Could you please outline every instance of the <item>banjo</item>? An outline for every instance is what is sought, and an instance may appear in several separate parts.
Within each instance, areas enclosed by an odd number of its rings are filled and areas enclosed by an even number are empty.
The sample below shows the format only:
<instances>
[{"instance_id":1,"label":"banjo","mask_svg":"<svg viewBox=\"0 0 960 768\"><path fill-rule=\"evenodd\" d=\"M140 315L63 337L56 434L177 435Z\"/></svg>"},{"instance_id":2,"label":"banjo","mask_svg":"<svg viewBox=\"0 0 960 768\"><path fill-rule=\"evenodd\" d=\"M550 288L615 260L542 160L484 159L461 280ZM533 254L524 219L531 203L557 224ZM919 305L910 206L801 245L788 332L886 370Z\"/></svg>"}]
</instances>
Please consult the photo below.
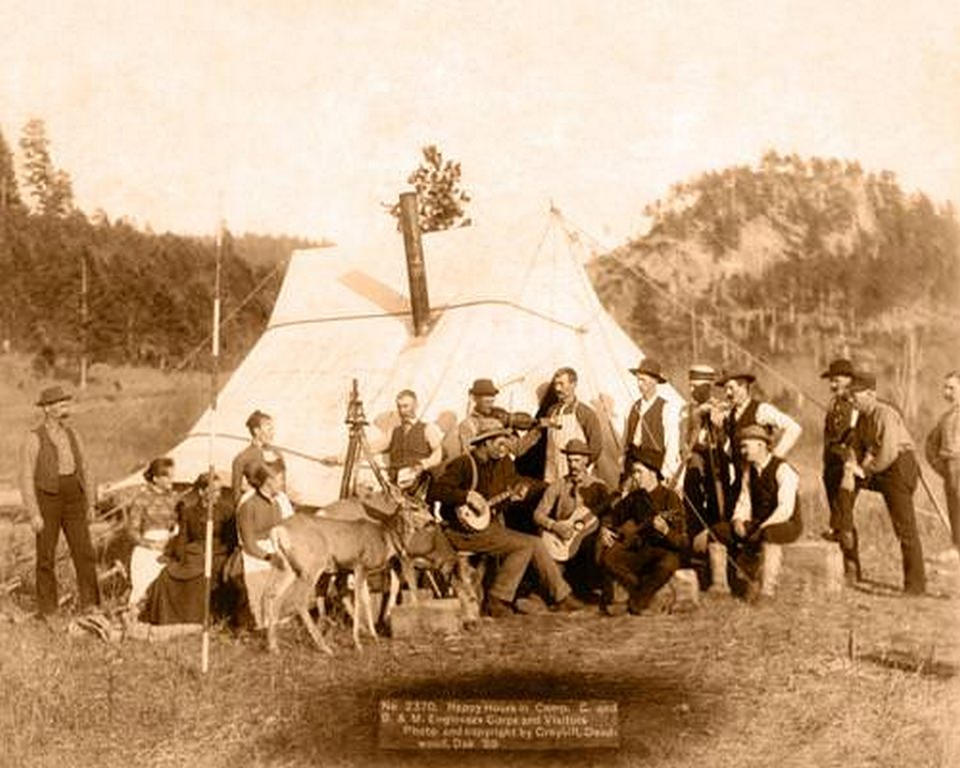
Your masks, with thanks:
<instances>
[{"instance_id":1,"label":"banjo","mask_svg":"<svg viewBox=\"0 0 960 768\"><path fill-rule=\"evenodd\" d=\"M499 504L525 489L525 484L520 483L515 485L485 501L481 509L477 510L467 504L460 505L456 509L457 518L464 526L473 531L483 531L490 525L495 507Z\"/></svg>"}]
</instances>

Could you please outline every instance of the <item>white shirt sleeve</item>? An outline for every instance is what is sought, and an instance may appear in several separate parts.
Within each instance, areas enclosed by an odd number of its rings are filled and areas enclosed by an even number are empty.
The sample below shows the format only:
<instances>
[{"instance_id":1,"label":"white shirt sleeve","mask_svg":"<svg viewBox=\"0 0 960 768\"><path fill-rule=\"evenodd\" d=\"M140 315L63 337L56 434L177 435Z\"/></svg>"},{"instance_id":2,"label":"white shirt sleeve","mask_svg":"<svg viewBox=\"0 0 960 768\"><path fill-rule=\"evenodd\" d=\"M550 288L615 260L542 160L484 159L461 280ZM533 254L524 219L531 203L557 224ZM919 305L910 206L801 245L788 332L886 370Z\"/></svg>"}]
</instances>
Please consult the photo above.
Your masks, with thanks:
<instances>
[{"instance_id":1,"label":"white shirt sleeve","mask_svg":"<svg viewBox=\"0 0 960 768\"><path fill-rule=\"evenodd\" d=\"M778 501L775 510L760 527L766 527L774 524L787 522L794 513L799 486L799 477L796 471L786 463L781 463L777 470L776 476L778 485Z\"/></svg>"},{"instance_id":2,"label":"white shirt sleeve","mask_svg":"<svg viewBox=\"0 0 960 768\"><path fill-rule=\"evenodd\" d=\"M664 447L665 451L662 469L662 473L665 479L673 478L680 468L680 435L681 407L678 403L666 400L662 414L664 434Z\"/></svg>"},{"instance_id":3,"label":"white shirt sleeve","mask_svg":"<svg viewBox=\"0 0 960 768\"><path fill-rule=\"evenodd\" d=\"M431 455L421 462L424 469L429 469L442 464L442 446L443 436L439 428L436 424L431 422L425 425L425 437L432 450Z\"/></svg>"},{"instance_id":4,"label":"white shirt sleeve","mask_svg":"<svg viewBox=\"0 0 960 768\"><path fill-rule=\"evenodd\" d=\"M780 433L780 437L776 445L772 446L771 451L774 455L780 458L785 457L794 446L802 433L802 429L798 422L769 403L763 401L757 406L756 417L757 423L764 426L774 426Z\"/></svg>"},{"instance_id":5,"label":"white shirt sleeve","mask_svg":"<svg viewBox=\"0 0 960 768\"><path fill-rule=\"evenodd\" d=\"M742 481L741 490L735 505L733 513L731 517L732 521L740 520L745 522L752 519L752 511L750 499L750 494L749 473L745 472Z\"/></svg>"}]
</instances>

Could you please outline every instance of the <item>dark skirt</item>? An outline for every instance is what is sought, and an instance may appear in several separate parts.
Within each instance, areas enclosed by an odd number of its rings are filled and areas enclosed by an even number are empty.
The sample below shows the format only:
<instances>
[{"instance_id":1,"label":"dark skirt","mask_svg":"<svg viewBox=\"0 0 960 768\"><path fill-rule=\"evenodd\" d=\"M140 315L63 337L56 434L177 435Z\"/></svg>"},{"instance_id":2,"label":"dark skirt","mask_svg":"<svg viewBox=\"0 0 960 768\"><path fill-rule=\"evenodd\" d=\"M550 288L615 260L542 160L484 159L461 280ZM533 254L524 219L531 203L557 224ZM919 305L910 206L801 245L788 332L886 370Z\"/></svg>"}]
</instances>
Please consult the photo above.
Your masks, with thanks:
<instances>
[{"instance_id":1,"label":"dark skirt","mask_svg":"<svg viewBox=\"0 0 960 768\"><path fill-rule=\"evenodd\" d=\"M204 618L205 587L203 569L204 559L202 547L188 544L182 560L170 563L150 586L147 592L144 607L140 615L140 620L152 624L202 623ZM221 582L222 567L226 559L226 552L215 552L213 559L213 578L211 600L212 617L216 618L229 609L224 603L229 602L228 589Z\"/></svg>"}]
</instances>

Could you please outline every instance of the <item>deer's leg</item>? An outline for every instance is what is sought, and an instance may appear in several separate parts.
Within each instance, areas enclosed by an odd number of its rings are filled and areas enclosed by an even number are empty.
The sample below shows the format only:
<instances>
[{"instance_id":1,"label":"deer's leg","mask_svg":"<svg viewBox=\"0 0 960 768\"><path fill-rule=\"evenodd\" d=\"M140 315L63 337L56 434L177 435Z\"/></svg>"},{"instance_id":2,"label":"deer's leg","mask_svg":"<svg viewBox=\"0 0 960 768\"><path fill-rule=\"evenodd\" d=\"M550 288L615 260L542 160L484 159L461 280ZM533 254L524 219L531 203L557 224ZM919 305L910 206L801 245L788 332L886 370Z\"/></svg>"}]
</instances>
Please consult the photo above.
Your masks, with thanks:
<instances>
[{"instance_id":1,"label":"deer's leg","mask_svg":"<svg viewBox=\"0 0 960 768\"><path fill-rule=\"evenodd\" d=\"M366 576L362 566L358 566L353 569L354 583L354 602L352 614L353 626L353 637L355 646L359 652L361 648L359 636L360 632L360 613L361 609L363 588L366 584Z\"/></svg>"},{"instance_id":2,"label":"deer's leg","mask_svg":"<svg viewBox=\"0 0 960 768\"><path fill-rule=\"evenodd\" d=\"M332 656L333 652L324 639L322 629L315 624L309 612L310 601L309 595L316 592L317 581L323 573L313 573L306 575L299 580L305 587L304 594L297 607L297 612L312 641L318 649ZM317 600L317 604L321 609L319 620L324 617L322 600Z\"/></svg>"},{"instance_id":3,"label":"deer's leg","mask_svg":"<svg viewBox=\"0 0 960 768\"><path fill-rule=\"evenodd\" d=\"M401 555L399 558L401 570L405 582L406 582L411 601L415 606L418 602L417 589L417 573L412 561L408 558Z\"/></svg>"},{"instance_id":4,"label":"deer's leg","mask_svg":"<svg viewBox=\"0 0 960 768\"><path fill-rule=\"evenodd\" d=\"M375 620L372 610L372 600L366 573L364 572L362 578L360 590L361 598L367 622L367 627L372 638L376 640L378 637L375 627Z\"/></svg>"},{"instance_id":5,"label":"deer's leg","mask_svg":"<svg viewBox=\"0 0 960 768\"><path fill-rule=\"evenodd\" d=\"M297 579L292 571L285 568L272 570L270 574L270 580L263 594L262 602L264 621L267 632L267 648L270 653L279 653L277 634L277 624L279 620L279 612L284 594Z\"/></svg>"},{"instance_id":6,"label":"deer's leg","mask_svg":"<svg viewBox=\"0 0 960 768\"><path fill-rule=\"evenodd\" d=\"M389 588L386 601L381 612L382 619L384 622L388 621L393 609L397 603L397 600L401 586L400 579L392 566L388 571L389 575Z\"/></svg>"},{"instance_id":7,"label":"deer's leg","mask_svg":"<svg viewBox=\"0 0 960 768\"><path fill-rule=\"evenodd\" d=\"M318 616L317 621L317 625L321 632L325 631L327 623L326 606L326 600L330 586L330 574L325 572L319 576L318 587L316 591L315 602Z\"/></svg>"}]
</instances>

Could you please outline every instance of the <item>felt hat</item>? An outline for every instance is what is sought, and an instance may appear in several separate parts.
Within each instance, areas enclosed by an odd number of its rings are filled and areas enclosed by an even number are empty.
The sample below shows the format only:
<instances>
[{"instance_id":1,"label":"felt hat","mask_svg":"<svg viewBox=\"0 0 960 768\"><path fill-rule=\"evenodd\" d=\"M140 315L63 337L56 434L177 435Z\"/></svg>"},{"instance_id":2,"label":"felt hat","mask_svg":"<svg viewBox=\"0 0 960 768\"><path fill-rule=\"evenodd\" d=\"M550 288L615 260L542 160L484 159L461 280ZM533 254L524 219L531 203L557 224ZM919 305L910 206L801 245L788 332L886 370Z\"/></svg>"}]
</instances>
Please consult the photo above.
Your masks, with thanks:
<instances>
[{"instance_id":1,"label":"felt hat","mask_svg":"<svg viewBox=\"0 0 960 768\"><path fill-rule=\"evenodd\" d=\"M728 381L735 380L742 380L752 384L756 380L756 376L752 373L741 370L734 370L734 371L722 373L716 383L721 386L725 385Z\"/></svg>"},{"instance_id":2,"label":"felt hat","mask_svg":"<svg viewBox=\"0 0 960 768\"><path fill-rule=\"evenodd\" d=\"M630 458L631 465L638 463L643 465L660 476L664 457L664 453L651 447L644 446L631 451Z\"/></svg>"},{"instance_id":3,"label":"felt hat","mask_svg":"<svg viewBox=\"0 0 960 768\"><path fill-rule=\"evenodd\" d=\"M851 392L856 392L870 390L875 390L877 386L877 380L875 374L861 371L854 374L850 387Z\"/></svg>"},{"instance_id":4,"label":"felt hat","mask_svg":"<svg viewBox=\"0 0 960 768\"><path fill-rule=\"evenodd\" d=\"M575 438L570 440L569 440L561 450L562 453L568 455L575 455L590 456L591 452L589 447L586 442L580 439Z\"/></svg>"},{"instance_id":5,"label":"felt hat","mask_svg":"<svg viewBox=\"0 0 960 768\"><path fill-rule=\"evenodd\" d=\"M480 396L494 396L500 392L493 383L491 379L483 378L474 381L469 391L469 395Z\"/></svg>"},{"instance_id":6,"label":"felt hat","mask_svg":"<svg viewBox=\"0 0 960 768\"><path fill-rule=\"evenodd\" d=\"M856 374L851 361L846 359L835 359L829 363L828 369L821 374L821 378L828 379L837 376L846 376L852 379Z\"/></svg>"},{"instance_id":7,"label":"felt hat","mask_svg":"<svg viewBox=\"0 0 960 768\"><path fill-rule=\"evenodd\" d=\"M666 379L663 375L662 371L662 367L659 361L653 358L646 357L642 359L636 367L628 369L635 374L644 374L649 376L661 383L665 383Z\"/></svg>"},{"instance_id":8,"label":"felt hat","mask_svg":"<svg viewBox=\"0 0 960 768\"><path fill-rule=\"evenodd\" d=\"M771 435L768 429L758 424L751 424L739 430L736 436L738 442L742 442L746 440L760 440L769 445L771 439Z\"/></svg>"},{"instance_id":9,"label":"felt hat","mask_svg":"<svg viewBox=\"0 0 960 768\"><path fill-rule=\"evenodd\" d=\"M58 402L66 401L72 399L72 395L64 391L60 385L55 385L42 390L36 405L42 407L54 404Z\"/></svg>"},{"instance_id":10,"label":"felt hat","mask_svg":"<svg viewBox=\"0 0 960 768\"><path fill-rule=\"evenodd\" d=\"M497 420L490 420L494 423L487 425L483 425L477 435L470 439L470 445L478 445L489 440L499 437L510 437L513 433L505 427Z\"/></svg>"}]
</instances>

